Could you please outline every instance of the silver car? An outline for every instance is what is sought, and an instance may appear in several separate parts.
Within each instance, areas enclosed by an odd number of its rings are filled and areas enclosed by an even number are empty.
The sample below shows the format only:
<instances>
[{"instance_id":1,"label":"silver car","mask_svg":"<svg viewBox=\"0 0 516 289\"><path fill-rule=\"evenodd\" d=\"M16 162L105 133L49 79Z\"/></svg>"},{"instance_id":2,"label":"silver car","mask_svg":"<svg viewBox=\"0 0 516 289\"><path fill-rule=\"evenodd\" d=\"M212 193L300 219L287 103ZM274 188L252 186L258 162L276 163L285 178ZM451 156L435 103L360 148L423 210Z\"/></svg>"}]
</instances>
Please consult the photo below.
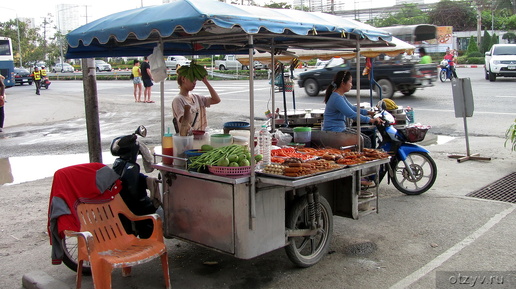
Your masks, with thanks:
<instances>
[{"instance_id":1,"label":"silver car","mask_svg":"<svg viewBox=\"0 0 516 289\"><path fill-rule=\"evenodd\" d=\"M96 70L97 72L104 71L112 71L112 68L110 64L102 60L95 60Z\"/></svg>"},{"instance_id":2,"label":"silver car","mask_svg":"<svg viewBox=\"0 0 516 289\"><path fill-rule=\"evenodd\" d=\"M52 69L53 74L54 73L59 72L69 72L73 73L75 69L74 68L73 66L67 63L56 63Z\"/></svg>"}]
</instances>

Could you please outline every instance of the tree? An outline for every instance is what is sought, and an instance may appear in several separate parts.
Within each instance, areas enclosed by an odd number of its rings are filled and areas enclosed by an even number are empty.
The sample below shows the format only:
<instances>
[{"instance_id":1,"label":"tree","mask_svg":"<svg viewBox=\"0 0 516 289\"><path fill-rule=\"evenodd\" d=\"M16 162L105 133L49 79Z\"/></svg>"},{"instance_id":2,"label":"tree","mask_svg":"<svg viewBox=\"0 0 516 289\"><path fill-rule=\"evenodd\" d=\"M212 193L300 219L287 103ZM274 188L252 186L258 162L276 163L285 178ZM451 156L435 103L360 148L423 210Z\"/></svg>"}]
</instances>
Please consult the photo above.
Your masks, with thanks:
<instances>
[{"instance_id":1,"label":"tree","mask_svg":"<svg viewBox=\"0 0 516 289\"><path fill-rule=\"evenodd\" d=\"M508 40L509 43L516 42L516 34L512 32L507 32L507 33L503 35L502 39L504 39Z\"/></svg>"},{"instance_id":2,"label":"tree","mask_svg":"<svg viewBox=\"0 0 516 289\"><path fill-rule=\"evenodd\" d=\"M475 10L471 5L469 1L457 1L443 0L435 4L432 9L428 12L429 22L435 25L440 26L453 26L454 31L468 31L476 29L476 14Z\"/></svg>"},{"instance_id":3,"label":"tree","mask_svg":"<svg viewBox=\"0 0 516 289\"><path fill-rule=\"evenodd\" d=\"M0 35L11 38L13 43L13 48L15 63L19 64L20 53L19 48L21 46L21 54L23 62L22 65L26 66L38 60L42 60L43 58L40 52L39 46L43 41L38 28L29 28L29 23L22 21L18 21L20 36L20 45L18 45L18 30L16 18L0 24Z\"/></svg>"},{"instance_id":4,"label":"tree","mask_svg":"<svg viewBox=\"0 0 516 289\"><path fill-rule=\"evenodd\" d=\"M467 48L466 55L470 55L475 52L479 52L479 48L478 47L475 39L474 36L470 36L469 42Z\"/></svg>"},{"instance_id":5,"label":"tree","mask_svg":"<svg viewBox=\"0 0 516 289\"><path fill-rule=\"evenodd\" d=\"M264 7L272 8L287 9L291 9L292 7L292 5L288 4L285 2L279 2L277 3L273 3L265 4Z\"/></svg>"},{"instance_id":6,"label":"tree","mask_svg":"<svg viewBox=\"0 0 516 289\"><path fill-rule=\"evenodd\" d=\"M495 32L492 37L491 44L491 46L495 44L499 44L499 37Z\"/></svg>"},{"instance_id":7,"label":"tree","mask_svg":"<svg viewBox=\"0 0 516 289\"><path fill-rule=\"evenodd\" d=\"M429 19L425 13L421 11L416 4L403 4L399 12L393 14L389 13L382 18L376 17L366 22L376 27L382 27L398 25L405 25L422 24L429 23Z\"/></svg>"},{"instance_id":8,"label":"tree","mask_svg":"<svg viewBox=\"0 0 516 289\"><path fill-rule=\"evenodd\" d=\"M481 47L482 51L480 52L484 53L490 49L492 45L491 40L492 42L492 38L491 36L487 30L484 30L484 35L482 38Z\"/></svg>"}]
</instances>

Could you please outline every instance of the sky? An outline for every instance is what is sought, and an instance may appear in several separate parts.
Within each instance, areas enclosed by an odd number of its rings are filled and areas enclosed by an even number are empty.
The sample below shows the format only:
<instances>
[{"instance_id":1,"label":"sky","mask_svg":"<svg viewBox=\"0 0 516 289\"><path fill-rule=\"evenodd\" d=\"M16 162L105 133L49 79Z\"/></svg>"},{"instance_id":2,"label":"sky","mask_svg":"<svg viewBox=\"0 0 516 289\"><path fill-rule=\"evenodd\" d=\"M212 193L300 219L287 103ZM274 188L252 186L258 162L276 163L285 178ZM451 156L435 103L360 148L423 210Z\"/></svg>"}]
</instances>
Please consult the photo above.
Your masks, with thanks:
<instances>
[{"instance_id":1,"label":"sky","mask_svg":"<svg viewBox=\"0 0 516 289\"><path fill-rule=\"evenodd\" d=\"M90 0L86 1L68 0L24 0L21 6L17 0L2 0L0 3L0 22L4 22L10 19L15 19L16 15L21 18L34 18L35 22L39 24L45 16L51 13L55 18L56 14L56 6L59 4L73 4L83 6L87 3L88 22L99 18L118 12L146 6L159 5L163 3L163 0ZM342 0L347 7L353 7L357 3L361 8L382 7L391 6L395 4L395 0L365 0L360 1L354 0ZM293 3L293 0L255 0L256 2L261 3L282 2ZM86 7L83 8L86 12Z\"/></svg>"}]
</instances>

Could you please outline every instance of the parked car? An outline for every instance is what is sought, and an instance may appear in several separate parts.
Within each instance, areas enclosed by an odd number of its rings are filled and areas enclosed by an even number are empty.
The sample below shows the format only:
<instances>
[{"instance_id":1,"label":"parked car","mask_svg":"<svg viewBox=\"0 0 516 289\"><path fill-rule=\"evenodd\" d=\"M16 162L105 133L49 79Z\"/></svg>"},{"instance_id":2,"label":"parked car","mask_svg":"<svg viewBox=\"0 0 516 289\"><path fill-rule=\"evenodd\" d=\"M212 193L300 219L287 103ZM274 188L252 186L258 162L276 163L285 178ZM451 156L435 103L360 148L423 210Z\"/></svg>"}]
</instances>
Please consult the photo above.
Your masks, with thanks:
<instances>
[{"instance_id":1,"label":"parked car","mask_svg":"<svg viewBox=\"0 0 516 289\"><path fill-rule=\"evenodd\" d=\"M32 85L33 80L31 74L27 69L23 68L19 68L15 67L14 69L15 83L17 84L24 85L22 84L27 83L30 85Z\"/></svg>"},{"instance_id":2,"label":"parked car","mask_svg":"<svg viewBox=\"0 0 516 289\"><path fill-rule=\"evenodd\" d=\"M507 77L516 77L516 44L494 44L489 52L485 52L485 79L494 82L498 76Z\"/></svg>"},{"instance_id":3,"label":"parked car","mask_svg":"<svg viewBox=\"0 0 516 289\"><path fill-rule=\"evenodd\" d=\"M268 68L266 64L264 64L259 61L254 61L254 69L258 70L262 69L266 69Z\"/></svg>"},{"instance_id":4,"label":"parked car","mask_svg":"<svg viewBox=\"0 0 516 289\"><path fill-rule=\"evenodd\" d=\"M165 61L165 62L167 69L174 69L174 70L184 65L190 65L191 61L185 57L183 56L168 56Z\"/></svg>"},{"instance_id":5,"label":"parked car","mask_svg":"<svg viewBox=\"0 0 516 289\"><path fill-rule=\"evenodd\" d=\"M52 68L52 72L54 73L59 72L71 72L73 73L75 69L74 68L73 66L67 63L58 63Z\"/></svg>"},{"instance_id":6,"label":"parked car","mask_svg":"<svg viewBox=\"0 0 516 289\"><path fill-rule=\"evenodd\" d=\"M108 71L108 72L112 71L112 66L108 63L102 60L95 60L96 70L97 72L104 71Z\"/></svg>"}]
</instances>

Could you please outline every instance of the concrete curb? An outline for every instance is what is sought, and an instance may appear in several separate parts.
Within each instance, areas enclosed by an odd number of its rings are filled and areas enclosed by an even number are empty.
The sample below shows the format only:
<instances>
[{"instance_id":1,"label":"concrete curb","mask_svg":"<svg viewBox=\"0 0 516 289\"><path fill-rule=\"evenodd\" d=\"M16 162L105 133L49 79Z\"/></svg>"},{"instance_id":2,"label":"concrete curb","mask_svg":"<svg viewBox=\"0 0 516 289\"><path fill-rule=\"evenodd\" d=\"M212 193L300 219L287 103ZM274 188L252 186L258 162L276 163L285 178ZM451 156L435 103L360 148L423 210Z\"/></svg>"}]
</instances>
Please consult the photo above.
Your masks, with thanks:
<instances>
[{"instance_id":1,"label":"concrete curb","mask_svg":"<svg viewBox=\"0 0 516 289\"><path fill-rule=\"evenodd\" d=\"M482 68L486 65L479 64L475 65L461 65L457 64L456 67L459 68Z\"/></svg>"},{"instance_id":2,"label":"concrete curb","mask_svg":"<svg viewBox=\"0 0 516 289\"><path fill-rule=\"evenodd\" d=\"M30 289L71 289L68 285L62 282L55 279L46 273L42 271L33 271L23 275L22 282L23 288Z\"/></svg>"}]
</instances>

